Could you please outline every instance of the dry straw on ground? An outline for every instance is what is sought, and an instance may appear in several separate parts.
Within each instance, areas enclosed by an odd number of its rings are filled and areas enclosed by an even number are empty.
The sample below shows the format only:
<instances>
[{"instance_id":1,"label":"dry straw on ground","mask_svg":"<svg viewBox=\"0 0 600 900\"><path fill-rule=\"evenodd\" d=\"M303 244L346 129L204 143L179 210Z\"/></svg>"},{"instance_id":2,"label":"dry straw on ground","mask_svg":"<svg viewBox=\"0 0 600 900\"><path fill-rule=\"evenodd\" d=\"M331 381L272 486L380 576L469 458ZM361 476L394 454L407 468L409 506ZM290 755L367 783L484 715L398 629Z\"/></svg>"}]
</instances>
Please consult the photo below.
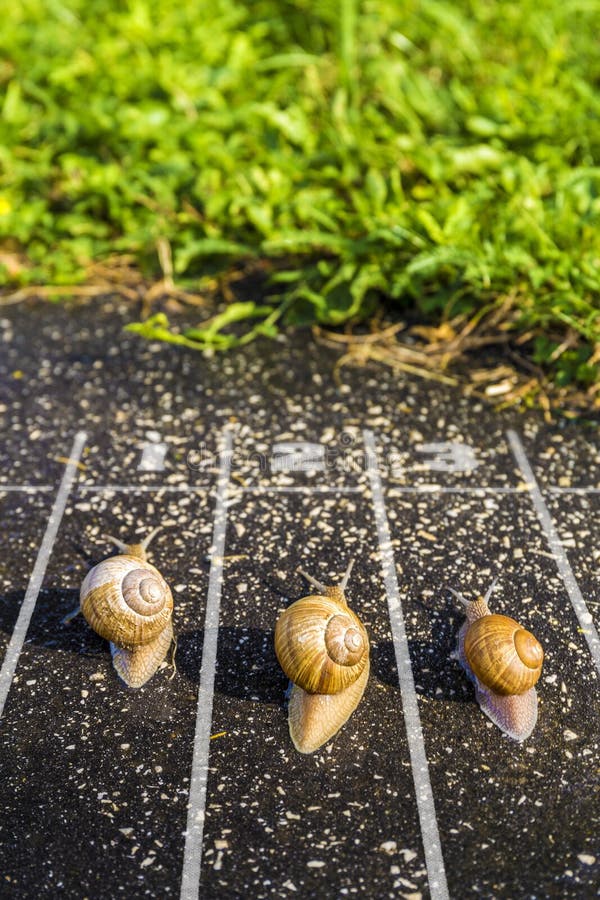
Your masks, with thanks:
<instances>
[{"instance_id":1,"label":"dry straw on ground","mask_svg":"<svg viewBox=\"0 0 600 900\"><path fill-rule=\"evenodd\" d=\"M318 327L313 330L317 340L342 352L336 367L337 374L344 365L362 366L374 362L430 380L460 387L465 394L475 396L492 403L499 409L510 407L539 407L549 422L559 413L571 417L594 413L600 408L600 386L595 385L586 392L555 386L521 348L535 337L535 333L516 335L511 330L511 297L471 317L458 316L435 325L408 325L404 322L385 325L378 320L372 320L370 333L355 333L348 327L342 334ZM557 350L561 352L576 344L577 334L568 334ZM594 362L600 357L600 346L594 356ZM486 365L486 351L492 351Z\"/></svg>"}]
</instances>

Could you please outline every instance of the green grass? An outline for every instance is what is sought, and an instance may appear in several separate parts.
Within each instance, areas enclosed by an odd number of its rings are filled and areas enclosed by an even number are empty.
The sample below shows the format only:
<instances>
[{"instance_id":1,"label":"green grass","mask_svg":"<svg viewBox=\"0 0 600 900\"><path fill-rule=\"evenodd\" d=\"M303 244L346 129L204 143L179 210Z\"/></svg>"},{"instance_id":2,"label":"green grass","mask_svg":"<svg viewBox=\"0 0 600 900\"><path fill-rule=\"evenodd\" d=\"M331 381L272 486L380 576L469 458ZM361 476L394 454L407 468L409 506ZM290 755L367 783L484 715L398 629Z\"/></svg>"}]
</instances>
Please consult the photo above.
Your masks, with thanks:
<instances>
[{"instance_id":1,"label":"green grass","mask_svg":"<svg viewBox=\"0 0 600 900\"><path fill-rule=\"evenodd\" d=\"M5 6L0 34L0 274L6 291L24 283L65 285L84 278L88 262L117 253L133 253L144 272L159 275L157 242L170 242L178 285L201 288L205 276L249 260L264 260L271 271L271 298L230 308L222 319L183 335L173 333L163 315L137 327L142 333L196 346L228 347L237 342L228 325L245 321L244 341L289 323L316 322L333 325L369 316L382 301L416 309L424 316L467 314L510 300L507 327L529 335L532 359L551 368L558 384L593 385L600 375L594 354L600 338L600 4L595 0L456 0L452 2L380 0L270 0L187 3L159 0L23 0Z\"/></svg>"}]
</instances>

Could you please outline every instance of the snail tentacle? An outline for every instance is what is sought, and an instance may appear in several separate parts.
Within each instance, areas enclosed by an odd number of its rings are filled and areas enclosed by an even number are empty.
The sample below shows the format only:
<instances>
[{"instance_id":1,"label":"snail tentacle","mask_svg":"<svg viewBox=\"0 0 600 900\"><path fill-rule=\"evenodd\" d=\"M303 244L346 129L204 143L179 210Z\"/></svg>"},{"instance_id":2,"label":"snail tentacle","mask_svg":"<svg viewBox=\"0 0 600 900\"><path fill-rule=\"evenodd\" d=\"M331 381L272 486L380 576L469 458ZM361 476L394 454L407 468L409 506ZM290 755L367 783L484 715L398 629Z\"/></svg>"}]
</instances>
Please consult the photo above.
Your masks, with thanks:
<instances>
[{"instance_id":1,"label":"snail tentacle","mask_svg":"<svg viewBox=\"0 0 600 900\"><path fill-rule=\"evenodd\" d=\"M174 633L172 637L171 648L171 666L173 670L168 680L172 680L175 676L177 672L177 667L175 658L178 644L177 636Z\"/></svg>"},{"instance_id":2,"label":"snail tentacle","mask_svg":"<svg viewBox=\"0 0 600 900\"><path fill-rule=\"evenodd\" d=\"M452 588L448 588L449 592L455 596L458 600L459 599L467 608L470 602L470 601L465 598L460 592Z\"/></svg>"},{"instance_id":3,"label":"snail tentacle","mask_svg":"<svg viewBox=\"0 0 600 900\"><path fill-rule=\"evenodd\" d=\"M152 530L141 542L141 546L145 551L158 533L159 533L163 530L163 526L158 526Z\"/></svg>"},{"instance_id":4,"label":"snail tentacle","mask_svg":"<svg viewBox=\"0 0 600 900\"><path fill-rule=\"evenodd\" d=\"M302 569L299 566L296 570L306 581L319 590L324 594L326 593L327 587L322 584L312 576Z\"/></svg>"},{"instance_id":5,"label":"snail tentacle","mask_svg":"<svg viewBox=\"0 0 600 900\"><path fill-rule=\"evenodd\" d=\"M78 615L82 612L81 605L78 606L78 607L65 615L60 621L62 625L67 625Z\"/></svg>"},{"instance_id":6,"label":"snail tentacle","mask_svg":"<svg viewBox=\"0 0 600 900\"><path fill-rule=\"evenodd\" d=\"M497 574L493 579L486 593L483 598L484 603L488 603L490 597L499 579Z\"/></svg>"},{"instance_id":7,"label":"snail tentacle","mask_svg":"<svg viewBox=\"0 0 600 900\"><path fill-rule=\"evenodd\" d=\"M343 592L347 586L354 564L355 560L351 559L348 564L347 568L341 581L339 587Z\"/></svg>"},{"instance_id":8,"label":"snail tentacle","mask_svg":"<svg viewBox=\"0 0 600 900\"><path fill-rule=\"evenodd\" d=\"M106 533L101 533L100 537L110 543L123 553L126 553L128 549L128 545L115 537Z\"/></svg>"}]
</instances>

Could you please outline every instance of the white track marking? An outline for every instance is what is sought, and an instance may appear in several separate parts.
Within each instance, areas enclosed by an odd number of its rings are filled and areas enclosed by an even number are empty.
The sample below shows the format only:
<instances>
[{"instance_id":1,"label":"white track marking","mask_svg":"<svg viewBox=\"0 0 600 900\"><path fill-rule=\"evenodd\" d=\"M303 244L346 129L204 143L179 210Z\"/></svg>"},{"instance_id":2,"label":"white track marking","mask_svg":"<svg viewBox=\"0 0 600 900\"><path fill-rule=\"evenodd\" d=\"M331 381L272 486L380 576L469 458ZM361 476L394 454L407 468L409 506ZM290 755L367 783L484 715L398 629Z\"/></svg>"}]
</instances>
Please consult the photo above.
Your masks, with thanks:
<instances>
[{"instance_id":1,"label":"white track marking","mask_svg":"<svg viewBox=\"0 0 600 900\"><path fill-rule=\"evenodd\" d=\"M174 492L207 491L209 483L193 484L111 484L87 485L79 482L74 488L75 493L96 492ZM392 481L389 488L398 493L416 493L495 494L527 493L531 488L527 485L515 487L464 486L450 487L434 484L427 484L412 486L404 486L394 485ZM351 487L323 485L275 486L265 485L244 487L236 486L232 489L236 493L263 494L272 493L360 493L366 491L364 486ZM29 492L54 490L52 486L10 485L0 486L0 494L4 491ZM590 488L565 489L550 487L550 491L570 493L600 493L600 489Z\"/></svg>"},{"instance_id":2,"label":"white track marking","mask_svg":"<svg viewBox=\"0 0 600 900\"><path fill-rule=\"evenodd\" d=\"M52 485L27 485L10 484L6 485L0 485L0 494L3 492L19 492L32 493L40 491L43 492L48 492L54 489Z\"/></svg>"},{"instance_id":3,"label":"white track marking","mask_svg":"<svg viewBox=\"0 0 600 900\"><path fill-rule=\"evenodd\" d=\"M153 484L149 485L141 484L108 484L92 485L78 484L76 488L77 493L92 492L156 492L162 491L175 492L206 491L209 487L208 483L201 484L179 484L175 485L167 484Z\"/></svg>"},{"instance_id":4,"label":"white track marking","mask_svg":"<svg viewBox=\"0 0 600 900\"><path fill-rule=\"evenodd\" d=\"M3 712L7 696L14 676L20 655L46 570L77 470L87 437L84 432L78 432L75 437L49 518L20 610L0 671L0 717Z\"/></svg>"},{"instance_id":5,"label":"white track marking","mask_svg":"<svg viewBox=\"0 0 600 900\"><path fill-rule=\"evenodd\" d=\"M319 493L360 493L364 491L364 488L359 486L353 487L344 487L311 485L299 486L268 486L263 486L234 488L234 492L248 493L252 494L271 493L308 493L312 494Z\"/></svg>"},{"instance_id":6,"label":"white track marking","mask_svg":"<svg viewBox=\"0 0 600 900\"><path fill-rule=\"evenodd\" d=\"M424 484L411 486L395 485L390 481L390 489L398 493L418 493L491 494L523 494L533 490L530 485L522 485L515 487L477 486L459 486L451 487L435 484ZM204 491L209 487L208 483L191 484L110 484L88 485L80 483L73 488L76 493L93 492L153 492L164 491L175 492ZM359 493L365 490L362 486L350 487L321 485L291 486L266 486L235 488L236 492L251 493L336 493ZM54 489L52 485L26 485L16 484L0 485L0 495L4 492L48 492ZM555 486L547 486L546 491L553 493L559 493L579 495L600 494L600 487L580 487L566 488Z\"/></svg>"},{"instance_id":7,"label":"white track marking","mask_svg":"<svg viewBox=\"0 0 600 900\"><path fill-rule=\"evenodd\" d=\"M217 481L212 543L210 551L211 561L205 618L203 647L189 797L180 900L197 900L200 892L199 885L200 878L208 769L209 750L218 639L219 617L223 575L223 565L227 520L226 498L229 485L233 443L231 431L225 427Z\"/></svg>"},{"instance_id":8,"label":"white track marking","mask_svg":"<svg viewBox=\"0 0 600 900\"><path fill-rule=\"evenodd\" d=\"M525 452L522 442L515 431L509 429L507 436L511 450L524 477L531 487L530 496L550 549L552 553L560 575L563 581L598 671L600 675L600 637L593 623L593 619L582 595L569 563L566 552L555 528L551 516Z\"/></svg>"},{"instance_id":9,"label":"white track marking","mask_svg":"<svg viewBox=\"0 0 600 900\"><path fill-rule=\"evenodd\" d=\"M390 531L387 516L373 433L366 429L363 433L376 527L380 551L383 577L386 591L404 715L426 863L431 900L445 900L449 897L446 875L424 742L401 603Z\"/></svg>"},{"instance_id":10,"label":"white track marking","mask_svg":"<svg viewBox=\"0 0 600 900\"><path fill-rule=\"evenodd\" d=\"M545 489L553 493L578 494L600 494L600 488L596 487L569 487L549 486Z\"/></svg>"},{"instance_id":11,"label":"white track marking","mask_svg":"<svg viewBox=\"0 0 600 900\"><path fill-rule=\"evenodd\" d=\"M395 485L392 478L389 484L389 490L398 493L433 493L472 494L480 495L487 494L501 494L528 493L529 486L504 487L488 486L463 486L449 487L436 484L425 484L410 486L405 486Z\"/></svg>"}]
</instances>

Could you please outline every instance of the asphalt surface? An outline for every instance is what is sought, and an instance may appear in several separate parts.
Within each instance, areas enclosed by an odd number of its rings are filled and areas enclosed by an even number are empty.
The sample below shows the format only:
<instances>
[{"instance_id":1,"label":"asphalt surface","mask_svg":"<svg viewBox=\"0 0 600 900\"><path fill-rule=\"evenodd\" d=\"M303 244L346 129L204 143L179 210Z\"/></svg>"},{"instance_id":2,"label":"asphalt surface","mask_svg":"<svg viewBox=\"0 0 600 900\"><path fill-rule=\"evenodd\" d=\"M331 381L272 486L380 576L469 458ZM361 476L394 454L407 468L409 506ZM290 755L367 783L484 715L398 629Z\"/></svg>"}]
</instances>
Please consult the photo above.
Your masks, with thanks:
<instances>
[{"instance_id":1,"label":"asphalt surface","mask_svg":"<svg viewBox=\"0 0 600 900\"><path fill-rule=\"evenodd\" d=\"M0 732L0 896L13 898L222 897L586 898L600 896L600 807L599 590L600 456L596 427L574 423L550 426L535 414L501 413L446 386L377 368L343 370L341 384L334 376L336 355L299 335L213 359L164 345L148 344L122 331L128 309L109 301L91 307L11 306L0 313L0 539L0 695L5 687ZM335 582L352 557L356 561L347 595L370 633L372 670L364 700L334 740L312 756L296 754L288 736L285 705L286 680L275 659L272 637L278 611L309 591L295 570L299 564L324 582ZM162 524L150 556L173 588L178 642L176 675L166 665L139 691L125 688L111 666L108 646L79 617L66 627L60 619L76 606L86 568L112 552L103 531L130 540ZM448 587L473 595L486 589L496 573L501 577L491 600L493 610L514 616L539 637L546 651L537 728L523 745L507 739L483 716L453 652L462 616Z\"/></svg>"}]
</instances>

